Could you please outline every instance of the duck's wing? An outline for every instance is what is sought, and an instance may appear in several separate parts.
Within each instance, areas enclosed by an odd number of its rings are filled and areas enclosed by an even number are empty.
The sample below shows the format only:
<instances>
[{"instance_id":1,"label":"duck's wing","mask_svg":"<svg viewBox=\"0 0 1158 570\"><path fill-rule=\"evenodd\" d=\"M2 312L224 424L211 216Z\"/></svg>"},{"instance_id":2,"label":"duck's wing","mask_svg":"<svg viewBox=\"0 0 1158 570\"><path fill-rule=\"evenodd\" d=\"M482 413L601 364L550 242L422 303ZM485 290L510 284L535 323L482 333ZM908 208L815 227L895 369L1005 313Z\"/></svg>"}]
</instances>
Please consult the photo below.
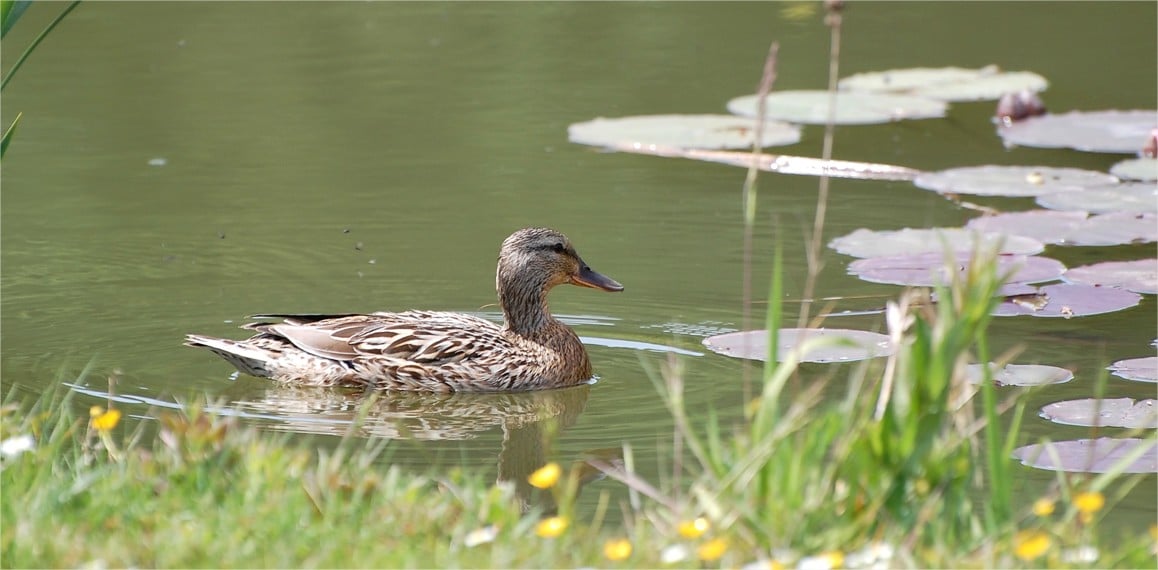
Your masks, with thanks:
<instances>
[{"instance_id":1,"label":"duck's wing","mask_svg":"<svg viewBox=\"0 0 1158 570\"><path fill-rule=\"evenodd\" d=\"M509 342L502 335L498 325L466 314L417 311L401 313L377 313L370 315L349 315L311 320L315 315L286 315L283 323L254 323L249 328L284 338L303 351L321 357L341 361L348 361L361 357L384 357L424 364L456 362L482 351L487 351Z\"/></svg>"}]
</instances>

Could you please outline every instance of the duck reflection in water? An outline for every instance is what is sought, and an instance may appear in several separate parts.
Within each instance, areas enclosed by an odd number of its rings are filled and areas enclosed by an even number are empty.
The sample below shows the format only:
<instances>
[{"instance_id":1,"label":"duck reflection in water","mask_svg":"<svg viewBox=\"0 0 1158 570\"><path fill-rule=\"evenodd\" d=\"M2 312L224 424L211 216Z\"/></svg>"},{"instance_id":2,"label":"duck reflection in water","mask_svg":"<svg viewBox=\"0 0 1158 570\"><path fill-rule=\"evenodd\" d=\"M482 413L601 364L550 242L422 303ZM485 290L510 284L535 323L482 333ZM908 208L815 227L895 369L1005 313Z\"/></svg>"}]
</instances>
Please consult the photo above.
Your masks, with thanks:
<instances>
[{"instance_id":1,"label":"duck reflection in water","mask_svg":"<svg viewBox=\"0 0 1158 570\"><path fill-rule=\"evenodd\" d=\"M555 511L551 492L531 487L527 476L553 459L549 455L551 439L575 423L584 410L590 389L589 385L556 390L513 393L452 393L386 392L279 385L269 385L260 399L235 402L235 406L246 412L277 417L274 428L295 433L427 441L463 441L477 439L497 427L503 434L497 462L497 480L513 483L524 512L537 505L549 513ZM596 457L603 463L622 466L622 451L617 448L587 451L582 455ZM580 488L602 477L602 471L592 467L582 458L576 460L580 476Z\"/></svg>"}]
</instances>

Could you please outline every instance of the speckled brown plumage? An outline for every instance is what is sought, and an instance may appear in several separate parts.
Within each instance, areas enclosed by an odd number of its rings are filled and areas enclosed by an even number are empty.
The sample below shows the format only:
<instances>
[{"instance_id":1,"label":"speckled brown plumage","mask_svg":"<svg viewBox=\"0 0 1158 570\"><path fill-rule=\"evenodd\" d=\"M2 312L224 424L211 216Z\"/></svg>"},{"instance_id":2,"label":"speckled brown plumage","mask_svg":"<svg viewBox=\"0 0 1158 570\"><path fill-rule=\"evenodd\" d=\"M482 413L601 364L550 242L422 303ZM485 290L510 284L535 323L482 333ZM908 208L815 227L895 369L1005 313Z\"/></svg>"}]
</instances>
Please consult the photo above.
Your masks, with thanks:
<instances>
[{"instance_id":1,"label":"speckled brown plumage","mask_svg":"<svg viewBox=\"0 0 1158 570\"><path fill-rule=\"evenodd\" d=\"M546 297L553 286L568 283L610 291L623 290L618 283L589 269L562 233L544 228L529 228L517 231L503 242L497 268L496 285L505 320L504 326L462 313L415 311L361 315L262 315L253 318L281 320L255 322L243 326L259 333L241 341L187 334L185 345L208 348L245 373L293 384L321 386L351 385L384 389L445 392L466 391L512 391L564 387L586 382L593 374L585 348L573 331L550 315Z\"/></svg>"}]
</instances>

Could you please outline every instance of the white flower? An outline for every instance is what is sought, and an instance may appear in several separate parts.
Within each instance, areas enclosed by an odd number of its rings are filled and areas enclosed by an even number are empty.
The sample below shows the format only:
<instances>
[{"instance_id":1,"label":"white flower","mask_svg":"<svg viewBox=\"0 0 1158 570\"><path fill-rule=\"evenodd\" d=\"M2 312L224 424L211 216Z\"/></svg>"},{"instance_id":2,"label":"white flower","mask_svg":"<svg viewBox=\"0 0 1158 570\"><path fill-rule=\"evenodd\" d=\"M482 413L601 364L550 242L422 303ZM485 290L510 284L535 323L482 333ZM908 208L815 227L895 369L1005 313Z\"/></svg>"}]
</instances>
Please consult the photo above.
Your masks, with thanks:
<instances>
[{"instance_id":1,"label":"white flower","mask_svg":"<svg viewBox=\"0 0 1158 570\"><path fill-rule=\"evenodd\" d=\"M674 544L663 549L660 554L661 562L665 564L672 564L680 562L688 558L690 553L688 548L681 544Z\"/></svg>"},{"instance_id":2,"label":"white flower","mask_svg":"<svg viewBox=\"0 0 1158 570\"><path fill-rule=\"evenodd\" d=\"M0 443L0 457L6 458L18 456L23 453L34 449L35 445L35 441L33 437L29 435L20 435L6 439Z\"/></svg>"},{"instance_id":3,"label":"white flower","mask_svg":"<svg viewBox=\"0 0 1158 570\"><path fill-rule=\"evenodd\" d=\"M1079 564L1089 564L1097 562L1100 554L1097 548L1089 545L1085 545L1077 547L1063 550L1061 554L1061 558L1064 563Z\"/></svg>"},{"instance_id":4,"label":"white flower","mask_svg":"<svg viewBox=\"0 0 1158 570\"><path fill-rule=\"evenodd\" d=\"M498 529L495 525L490 525L474 530L467 534L464 540L464 545L468 548L491 542L497 537Z\"/></svg>"}]
</instances>

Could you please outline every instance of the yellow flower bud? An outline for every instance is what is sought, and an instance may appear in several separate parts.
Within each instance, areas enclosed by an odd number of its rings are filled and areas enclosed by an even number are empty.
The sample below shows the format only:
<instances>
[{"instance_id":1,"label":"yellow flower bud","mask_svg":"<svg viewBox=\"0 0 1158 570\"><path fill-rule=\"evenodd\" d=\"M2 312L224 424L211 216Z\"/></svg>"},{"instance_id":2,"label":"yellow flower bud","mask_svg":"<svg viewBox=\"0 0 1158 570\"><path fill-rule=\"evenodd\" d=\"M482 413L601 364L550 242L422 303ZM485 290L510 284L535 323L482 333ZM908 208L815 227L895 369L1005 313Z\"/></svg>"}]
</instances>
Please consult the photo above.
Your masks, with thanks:
<instances>
[{"instance_id":1,"label":"yellow flower bud","mask_svg":"<svg viewBox=\"0 0 1158 570\"><path fill-rule=\"evenodd\" d=\"M116 427L121 417L121 412L115 409L111 409L106 412L93 416L91 420L92 427L97 430L103 432L109 431ZM89 411L91 416L92 410Z\"/></svg>"},{"instance_id":2,"label":"yellow flower bud","mask_svg":"<svg viewBox=\"0 0 1158 570\"><path fill-rule=\"evenodd\" d=\"M680 523L677 528L678 533L683 537L687 539L694 539L703 535L711 527L709 522L705 517L700 517L690 521L684 521Z\"/></svg>"},{"instance_id":3,"label":"yellow flower bud","mask_svg":"<svg viewBox=\"0 0 1158 570\"><path fill-rule=\"evenodd\" d=\"M605 557L612 561L621 561L631 556L632 550L632 545L630 541L626 539L616 539L607 541L604 546L603 552Z\"/></svg>"},{"instance_id":4,"label":"yellow flower bud","mask_svg":"<svg viewBox=\"0 0 1158 570\"><path fill-rule=\"evenodd\" d=\"M727 551L728 546L726 541L721 538L716 538L701 545L697 551L698 558L703 561L710 562L717 560Z\"/></svg>"},{"instance_id":5,"label":"yellow flower bud","mask_svg":"<svg viewBox=\"0 0 1158 570\"><path fill-rule=\"evenodd\" d=\"M533 472L528 478L529 483L533 486L542 489L548 489L554 486L558 481L561 475L561 468L557 463L551 462Z\"/></svg>"},{"instance_id":6,"label":"yellow flower bud","mask_svg":"<svg viewBox=\"0 0 1158 570\"><path fill-rule=\"evenodd\" d=\"M1025 561L1029 561L1037 558L1047 552L1051 545L1051 539L1047 534L1041 531L1033 530L1035 531L1022 531L1018 532L1014 539L1015 547L1014 554L1019 558Z\"/></svg>"},{"instance_id":7,"label":"yellow flower bud","mask_svg":"<svg viewBox=\"0 0 1158 570\"><path fill-rule=\"evenodd\" d=\"M561 535L569 526L569 522L567 518L555 516L544 519L537 524L535 532L539 536L545 538L555 538Z\"/></svg>"},{"instance_id":8,"label":"yellow flower bud","mask_svg":"<svg viewBox=\"0 0 1158 570\"><path fill-rule=\"evenodd\" d=\"M1099 492L1084 492L1076 494L1073 499L1073 503L1076 509L1081 513L1095 513L1103 508L1105 501L1104 496Z\"/></svg>"},{"instance_id":9,"label":"yellow flower bud","mask_svg":"<svg viewBox=\"0 0 1158 570\"><path fill-rule=\"evenodd\" d=\"M1040 498L1035 501L1032 508L1033 513L1037 516L1042 517L1046 517L1052 514L1055 509L1055 503L1052 499L1044 498Z\"/></svg>"}]
</instances>

